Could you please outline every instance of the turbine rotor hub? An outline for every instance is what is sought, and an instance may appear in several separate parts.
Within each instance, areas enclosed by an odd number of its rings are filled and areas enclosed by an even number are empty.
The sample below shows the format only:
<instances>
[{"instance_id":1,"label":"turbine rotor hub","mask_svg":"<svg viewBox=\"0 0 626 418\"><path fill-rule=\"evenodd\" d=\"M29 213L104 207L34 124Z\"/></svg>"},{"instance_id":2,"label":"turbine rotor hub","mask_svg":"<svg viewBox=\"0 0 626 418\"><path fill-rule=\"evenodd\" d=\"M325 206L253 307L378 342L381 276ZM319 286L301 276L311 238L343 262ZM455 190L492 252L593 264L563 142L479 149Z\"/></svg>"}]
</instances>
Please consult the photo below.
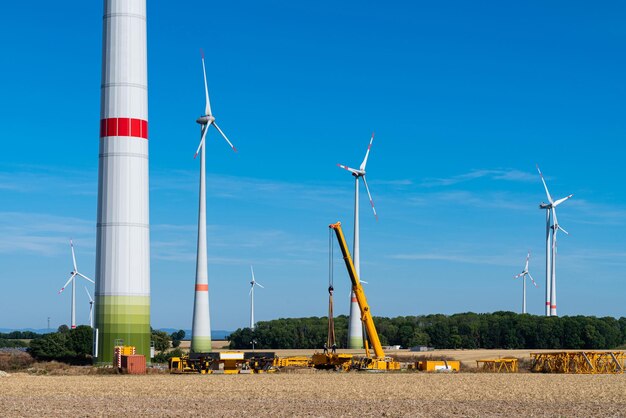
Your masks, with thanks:
<instances>
[{"instance_id":1,"label":"turbine rotor hub","mask_svg":"<svg viewBox=\"0 0 626 418\"><path fill-rule=\"evenodd\" d=\"M207 125L212 123L216 120L215 119L213 116L209 115L205 115L200 117L195 121L199 124L203 125Z\"/></svg>"}]
</instances>

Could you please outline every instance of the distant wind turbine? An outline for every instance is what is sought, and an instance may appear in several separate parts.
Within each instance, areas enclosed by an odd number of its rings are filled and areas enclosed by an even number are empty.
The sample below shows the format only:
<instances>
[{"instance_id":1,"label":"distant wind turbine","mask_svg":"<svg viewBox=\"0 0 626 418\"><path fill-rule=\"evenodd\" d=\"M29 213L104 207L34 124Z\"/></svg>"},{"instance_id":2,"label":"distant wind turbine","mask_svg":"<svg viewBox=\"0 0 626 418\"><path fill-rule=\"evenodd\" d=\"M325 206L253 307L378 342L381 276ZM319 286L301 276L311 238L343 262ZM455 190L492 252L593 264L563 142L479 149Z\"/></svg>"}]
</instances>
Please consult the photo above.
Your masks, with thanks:
<instances>
[{"instance_id":1,"label":"distant wind turbine","mask_svg":"<svg viewBox=\"0 0 626 418\"><path fill-rule=\"evenodd\" d=\"M89 313L89 317L90 325L93 329L93 309L94 301L91 296L86 286L84 287L89 299L90 308Z\"/></svg>"},{"instance_id":2,"label":"distant wind turbine","mask_svg":"<svg viewBox=\"0 0 626 418\"><path fill-rule=\"evenodd\" d=\"M557 244L557 234L560 229L562 231L569 236L569 233L559 225L555 208L573 196L573 193L563 198L554 201L549 191L544 177L537 164L537 169L540 175L546 194L549 203L541 203L538 208L546 210L546 316L557 316L556 299L556 266ZM552 233L552 239L550 243L550 230ZM550 226L550 216L552 219L552 226Z\"/></svg>"},{"instance_id":3,"label":"distant wind turbine","mask_svg":"<svg viewBox=\"0 0 626 418\"><path fill-rule=\"evenodd\" d=\"M70 244L72 256L73 266L74 269L70 272L70 277L63 287L58 291L58 294L61 294L71 281L72 285L71 308L71 328L74 329L76 328L75 302L76 294L75 296L76 290L75 280L76 276L78 276L90 282L96 284L93 280L84 275L78 271L77 266L73 243L70 239Z\"/></svg>"},{"instance_id":4,"label":"distant wind turbine","mask_svg":"<svg viewBox=\"0 0 626 418\"><path fill-rule=\"evenodd\" d=\"M374 204L366 179L366 166L374 137L373 132L364 158L358 170L341 164L337 164L339 167L351 172L355 179L354 227L353 254L354 265L358 276L361 277L360 266L359 208L359 179L362 179L375 217L378 219ZM362 325L360 319L360 310L355 295L351 291L350 315L348 337L348 346L352 349L357 349L362 347L363 343L363 336Z\"/></svg>"},{"instance_id":5,"label":"distant wind turbine","mask_svg":"<svg viewBox=\"0 0 626 418\"><path fill-rule=\"evenodd\" d=\"M210 126L214 126L234 151L237 150L216 123L215 118L212 114L208 90L204 54L202 51L202 61L205 95L205 114L195 121L201 125L201 139L194 158L200 153L200 175L199 200L196 277L193 320L192 327L191 352L209 352L211 348L211 334L209 306L206 226L206 190L205 139Z\"/></svg>"},{"instance_id":6,"label":"distant wind turbine","mask_svg":"<svg viewBox=\"0 0 626 418\"><path fill-rule=\"evenodd\" d=\"M263 286L255 280L255 277L252 265L251 267L252 279L250 283L250 289L249 294L251 303L250 314L250 329L254 330L255 326L254 311L254 287L257 286L264 288L264 286Z\"/></svg>"},{"instance_id":7,"label":"distant wind turbine","mask_svg":"<svg viewBox=\"0 0 626 418\"><path fill-rule=\"evenodd\" d=\"M532 276L531 276L529 272L529 268L530 250L526 258L525 266L522 272L514 277L516 279L522 277L523 294L522 309L523 314L527 313L526 306L526 277L528 276L531 280L534 286L538 287Z\"/></svg>"}]
</instances>

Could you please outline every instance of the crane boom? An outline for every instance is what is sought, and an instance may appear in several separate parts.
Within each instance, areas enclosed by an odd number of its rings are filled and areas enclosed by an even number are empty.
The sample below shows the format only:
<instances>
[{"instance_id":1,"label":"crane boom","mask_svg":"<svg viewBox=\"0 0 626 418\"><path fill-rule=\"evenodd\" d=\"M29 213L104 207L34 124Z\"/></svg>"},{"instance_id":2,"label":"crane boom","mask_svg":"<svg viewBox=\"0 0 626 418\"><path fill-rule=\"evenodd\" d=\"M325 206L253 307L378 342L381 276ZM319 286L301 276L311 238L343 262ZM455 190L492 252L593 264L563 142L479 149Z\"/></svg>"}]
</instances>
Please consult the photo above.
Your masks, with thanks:
<instances>
[{"instance_id":1,"label":"crane boom","mask_svg":"<svg viewBox=\"0 0 626 418\"><path fill-rule=\"evenodd\" d=\"M349 274L352 285L352 290L356 297L361 313L361 319L365 326L367 333L367 337L374 351L376 358L381 359L386 358L381 344L379 338L366 297L355 268L341 227L341 222L329 225L329 227L334 230Z\"/></svg>"}]
</instances>

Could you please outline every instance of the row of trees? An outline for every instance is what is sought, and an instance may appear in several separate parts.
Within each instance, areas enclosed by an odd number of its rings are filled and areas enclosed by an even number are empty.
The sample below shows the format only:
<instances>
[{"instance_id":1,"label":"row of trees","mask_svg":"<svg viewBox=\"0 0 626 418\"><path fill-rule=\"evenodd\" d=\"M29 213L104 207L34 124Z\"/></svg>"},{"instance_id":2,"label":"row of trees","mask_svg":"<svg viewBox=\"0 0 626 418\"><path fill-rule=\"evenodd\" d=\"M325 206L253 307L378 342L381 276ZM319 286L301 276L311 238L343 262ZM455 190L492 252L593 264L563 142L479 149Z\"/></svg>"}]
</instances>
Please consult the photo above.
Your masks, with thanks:
<instances>
[{"instance_id":1,"label":"row of trees","mask_svg":"<svg viewBox=\"0 0 626 418\"><path fill-rule=\"evenodd\" d=\"M65 325L61 325L57 332L46 334L30 341L29 351L35 359L46 361L56 360L72 364L87 364L91 362L91 358L93 342L93 332L90 326L83 325L79 326L74 329L70 329Z\"/></svg>"},{"instance_id":2,"label":"row of trees","mask_svg":"<svg viewBox=\"0 0 626 418\"><path fill-rule=\"evenodd\" d=\"M497 312L488 314L465 313L450 315L432 315L389 318L381 317L374 318L382 345L399 345L406 347L421 345L444 349L493 349L497 348L512 349L607 349L626 344L626 318L582 316L548 317L508 312ZM248 328L239 329L230 335L230 349L249 349L254 339L257 348L292 349L322 347L327 338L328 324L326 317L280 319L258 323L254 331ZM340 347L347 347L348 316L335 317L336 338Z\"/></svg>"},{"instance_id":3,"label":"row of trees","mask_svg":"<svg viewBox=\"0 0 626 418\"><path fill-rule=\"evenodd\" d=\"M74 364L86 364L91 362L93 346L93 331L91 327L87 326L79 326L74 329L70 329L65 325L61 325L57 332L42 335L34 334L38 337L31 340L29 346L29 352L36 359L46 361L54 360ZM161 362L167 361L168 356L171 356L170 347L178 347L182 338L184 338L185 333L182 329L169 335L165 332L151 329L152 337L157 354L156 361ZM173 354L181 355L180 349Z\"/></svg>"}]
</instances>

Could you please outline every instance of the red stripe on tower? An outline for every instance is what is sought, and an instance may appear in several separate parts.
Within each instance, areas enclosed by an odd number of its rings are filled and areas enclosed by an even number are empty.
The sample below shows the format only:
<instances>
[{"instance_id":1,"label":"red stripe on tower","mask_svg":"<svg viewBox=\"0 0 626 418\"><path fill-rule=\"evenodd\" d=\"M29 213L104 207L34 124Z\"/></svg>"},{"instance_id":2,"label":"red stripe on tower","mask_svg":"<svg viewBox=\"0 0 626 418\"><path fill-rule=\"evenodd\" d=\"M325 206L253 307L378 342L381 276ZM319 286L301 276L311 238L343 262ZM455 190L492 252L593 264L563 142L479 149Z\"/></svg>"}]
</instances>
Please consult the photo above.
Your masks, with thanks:
<instances>
[{"instance_id":1,"label":"red stripe on tower","mask_svg":"<svg viewBox=\"0 0 626 418\"><path fill-rule=\"evenodd\" d=\"M115 136L132 137L148 139L148 123L146 120L131 118L109 118L100 120L100 138Z\"/></svg>"}]
</instances>

